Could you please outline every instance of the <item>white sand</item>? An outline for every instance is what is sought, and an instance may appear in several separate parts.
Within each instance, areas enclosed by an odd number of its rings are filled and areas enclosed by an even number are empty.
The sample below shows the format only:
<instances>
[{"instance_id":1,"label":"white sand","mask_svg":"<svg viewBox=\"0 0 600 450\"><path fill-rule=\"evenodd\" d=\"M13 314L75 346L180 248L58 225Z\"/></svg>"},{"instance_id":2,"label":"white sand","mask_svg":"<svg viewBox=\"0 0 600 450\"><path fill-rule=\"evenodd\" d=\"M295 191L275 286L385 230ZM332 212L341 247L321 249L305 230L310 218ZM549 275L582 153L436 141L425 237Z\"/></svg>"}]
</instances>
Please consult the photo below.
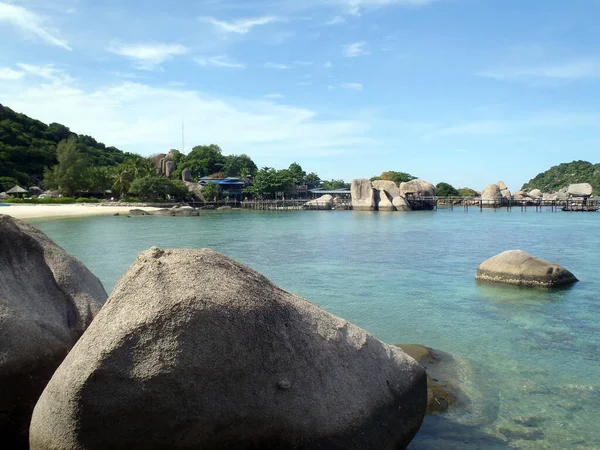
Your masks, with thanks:
<instances>
[{"instance_id":1,"label":"white sand","mask_svg":"<svg viewBox=\"0 0 600 450\"><path fill-rule=\"evenodd\" d=\"M69 217L82 217L121 214L126 214L132 209L142 209L146 211L152 211L160 208L147 207L117 206L109 205L105 206L98 204L62 204L54 205L32 204L13 204L9 206L0 206L0 214L5 214L20 219L68 218Z\"/></svg>"}]
</instances>

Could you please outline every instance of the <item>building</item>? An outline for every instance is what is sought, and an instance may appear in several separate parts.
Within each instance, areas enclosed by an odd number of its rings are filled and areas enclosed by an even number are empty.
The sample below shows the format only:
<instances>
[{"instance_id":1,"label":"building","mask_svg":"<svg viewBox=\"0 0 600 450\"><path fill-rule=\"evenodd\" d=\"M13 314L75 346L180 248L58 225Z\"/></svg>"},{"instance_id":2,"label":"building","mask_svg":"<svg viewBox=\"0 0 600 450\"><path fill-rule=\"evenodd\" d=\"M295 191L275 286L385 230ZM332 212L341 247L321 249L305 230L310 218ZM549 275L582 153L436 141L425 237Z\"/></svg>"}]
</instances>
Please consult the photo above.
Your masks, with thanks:
<instances>
[{"instance_id":1,"label":"building","mask_svg":"<svg viewBox=\"0 0 600 450\"><path fill-rule=\"evenodd\" d=\"M217 186L220 190L222 196L227 197L231 199L235 199L240 200L243 198L243 189L247 186L244 180L238 178L232 177L221 179L215 179L208 177L200 177L198 182L201 186L205 186L211 183Z\"/></svg>"}]
</instances>

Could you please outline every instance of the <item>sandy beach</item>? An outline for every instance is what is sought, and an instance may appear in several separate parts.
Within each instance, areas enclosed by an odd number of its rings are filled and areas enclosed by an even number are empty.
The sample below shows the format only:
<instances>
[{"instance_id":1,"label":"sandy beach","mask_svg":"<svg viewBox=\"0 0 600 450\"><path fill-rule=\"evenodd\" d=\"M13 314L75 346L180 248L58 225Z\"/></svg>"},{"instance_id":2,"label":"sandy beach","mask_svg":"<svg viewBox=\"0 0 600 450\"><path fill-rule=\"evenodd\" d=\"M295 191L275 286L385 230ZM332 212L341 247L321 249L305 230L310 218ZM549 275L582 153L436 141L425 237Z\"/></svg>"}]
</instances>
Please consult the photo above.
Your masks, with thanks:
<instances>
[{"instance_id":1,"label":"sandy beach","mask_svg":"<svg viewBox=\"0 0 600 450\"><path fill-rule=\"evenodd\" d=\"M20 219L34 219L57 218L82 217L121 214L126 214L135 207L129 206L106 205L96 204L61 204L53 205L31 204L14 204L9 206L0 206L0 214L5 214ZM137 208L149 211L153 211L160 208L148 207Z\"/></svg>"}]
</instances>

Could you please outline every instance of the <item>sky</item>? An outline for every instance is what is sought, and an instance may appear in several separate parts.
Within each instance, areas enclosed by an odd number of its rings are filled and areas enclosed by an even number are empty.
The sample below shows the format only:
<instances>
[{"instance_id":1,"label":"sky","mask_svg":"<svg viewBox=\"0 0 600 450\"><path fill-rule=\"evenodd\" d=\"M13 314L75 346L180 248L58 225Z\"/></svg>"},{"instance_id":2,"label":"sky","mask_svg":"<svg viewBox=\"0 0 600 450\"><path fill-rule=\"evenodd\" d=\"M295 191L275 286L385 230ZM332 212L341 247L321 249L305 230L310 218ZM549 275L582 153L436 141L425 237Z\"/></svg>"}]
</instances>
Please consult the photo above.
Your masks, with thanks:
<instances>
[{"instance_id":1,"label":"sky","mask_svg":"<svg viewBox=\"0 0 600 450\"><path fill-rule=\"evenodd\" d=\"M436 184L440 182L482 190L487 184L503 180L513 192L530 179L554 165L575 160L600 162L600 0L177 0L0 0L0 104L47 123L60 122L76 133L91 135L104 144L148 156L175 148L187 152L195 145L217 143L226 155L246 153L261 167L287 168L293 161L324 179L368 178L389 170L406 172Z\"/></svg>"}]
</instances>

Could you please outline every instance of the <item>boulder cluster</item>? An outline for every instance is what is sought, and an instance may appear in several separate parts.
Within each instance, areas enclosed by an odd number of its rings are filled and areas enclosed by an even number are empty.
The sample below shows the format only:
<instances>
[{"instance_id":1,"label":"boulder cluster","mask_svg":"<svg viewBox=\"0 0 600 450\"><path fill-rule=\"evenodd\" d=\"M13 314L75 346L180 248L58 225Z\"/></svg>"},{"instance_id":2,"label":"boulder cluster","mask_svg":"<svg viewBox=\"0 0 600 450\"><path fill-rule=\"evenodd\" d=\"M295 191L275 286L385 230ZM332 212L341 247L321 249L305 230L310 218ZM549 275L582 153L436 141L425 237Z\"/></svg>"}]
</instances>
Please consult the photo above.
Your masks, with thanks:
<instances>
[{"instance_id":1,"label":"boulder cluster","mask_svg":"<svg viewBox=\"0 0 600 450\"><path fill-rule=\"evenodd\" d=\"M417 179L401 183L399 187L395 182L387 180L379 180L371 181L368 179L356 179L352 181L351 189L352 201L352 209L361 211L408 211L412 209L407 198L408 195L424 198L435 196L435 187L430 183L426 181Z\"/></svg>"},{"instance_id":2,"label":"boulder cluster","mask_svg":"<svg viewBox=\"0 0 600 450\"><path fill-rule=\"evenodd\" d=\"M485 187L481 194L481 199L484 204L497 204L505 202L509 200L522 201L535 203L541 200L548 201L557 201L578 200L588 198L592 195L593 187L587 183L572 184L555 192L549 193L543 193L540 189L524 190L515 191L512 195L504 183L500 181L495 184L490 184Z\"/></svg>"},{"instance_id":3,"label":"boulder cluster","mask_svg":"<svg viewBox=\"0 0 600 450\"><path fill-rule=\"evenodd\" d=\"M31 226L5 216L0 216L0 337L0 428L6 448L28 448L32 450L103 449L260 449L397 449L406 447L420 427L428 403L426 370L399 348L385 344L363 330L278 287L257 272L213 250L165 250L155 247L142 253L117 283L108 300L100 282L80 263Z\"/></svg>"}]
</instances>

